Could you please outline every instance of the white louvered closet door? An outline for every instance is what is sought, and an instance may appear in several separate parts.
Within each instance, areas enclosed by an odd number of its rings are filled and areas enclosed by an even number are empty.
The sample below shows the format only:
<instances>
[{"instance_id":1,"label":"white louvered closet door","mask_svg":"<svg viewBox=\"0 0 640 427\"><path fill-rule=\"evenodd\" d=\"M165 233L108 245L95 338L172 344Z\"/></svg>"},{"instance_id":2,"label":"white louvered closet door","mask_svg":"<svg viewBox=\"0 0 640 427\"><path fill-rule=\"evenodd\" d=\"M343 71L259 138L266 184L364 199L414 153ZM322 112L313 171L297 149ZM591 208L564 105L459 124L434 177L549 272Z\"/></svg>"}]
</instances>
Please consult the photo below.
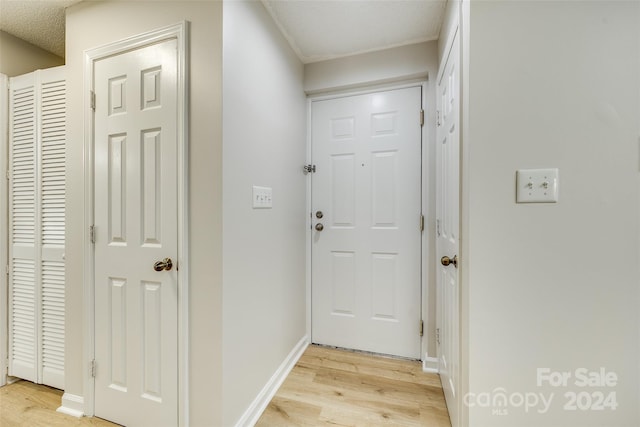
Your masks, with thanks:
<instances>
[{"instance_id":1,"label":"white louvered closet door","mask_svg":"<svg viewBox=\"0 0 640 427\"><path fill-rule=\"evenodd\" d=\"M63 66L12 78L10 84L9 199L9 375L64 389L64 347L65 281L64 249L65 239L65 152L66 90Z\"/></svg>"}]
</instances>

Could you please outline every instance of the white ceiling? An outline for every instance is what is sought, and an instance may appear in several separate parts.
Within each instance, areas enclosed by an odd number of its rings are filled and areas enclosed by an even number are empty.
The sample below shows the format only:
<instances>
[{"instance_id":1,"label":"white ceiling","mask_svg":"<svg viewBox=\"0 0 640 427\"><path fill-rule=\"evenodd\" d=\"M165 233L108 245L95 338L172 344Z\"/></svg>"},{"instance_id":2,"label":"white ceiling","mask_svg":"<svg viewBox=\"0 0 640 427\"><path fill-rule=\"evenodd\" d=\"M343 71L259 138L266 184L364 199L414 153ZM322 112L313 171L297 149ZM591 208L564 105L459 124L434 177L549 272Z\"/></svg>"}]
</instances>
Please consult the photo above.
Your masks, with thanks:
<instances>
[{"instance_id":1,"label":"white ceiling","mask_svg":"<svg viewBox=\"0 0 640 427\"><path fill-rule=\"evenodd\" d=\"M78 2L81 0L0 0L0 30L4 31L61 57L65 55L65 20L64 9L70 5Z\"/></svg>"},{"instance_id":2,"label":"white ceiling","mask_svg":"<svg viewBox=\"0 0 640 427\"><path fill-rule=\"evenodd\" d=\"M307 63L437 39L443 18L446 0L261 0L302 62ZM0 0L0 29L64 58L64 8L82 0Z\"/></svg>"},{"instance_id":3,"label":"white ceiling","mask_svg":"<svg viewBox=\"0 0 640 427\"><path fill-rule=\"evenodd\" d=\"M443 18L446 0L262 0L265 6L294 50L304 63L314 62L344 56L438 39Z\"/></svg>"}]
</instances>

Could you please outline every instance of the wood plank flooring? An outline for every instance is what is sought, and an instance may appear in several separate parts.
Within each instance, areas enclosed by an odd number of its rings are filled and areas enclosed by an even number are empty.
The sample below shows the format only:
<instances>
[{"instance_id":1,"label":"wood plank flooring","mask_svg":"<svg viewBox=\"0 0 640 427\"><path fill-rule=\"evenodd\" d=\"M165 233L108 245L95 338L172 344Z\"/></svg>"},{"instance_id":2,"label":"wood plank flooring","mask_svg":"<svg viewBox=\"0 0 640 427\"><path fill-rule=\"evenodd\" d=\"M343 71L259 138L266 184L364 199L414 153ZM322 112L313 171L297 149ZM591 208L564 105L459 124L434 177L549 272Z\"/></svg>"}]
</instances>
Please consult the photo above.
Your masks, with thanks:
<instances>
[{"instance_id":1,"label":"wood plank flooring","mask_svg":"<svg viewBox=\"0 0 640 427\"><path fill-rule=\"evenodd\" d=\"M423 373L420 362L394 359L312 345L305 352L283 384L257 423L257 427L315 426L329 425L338 426L392 426L451 427L439 376Z\"/></svg>"},{"instance_id":2,"label":"wood plank flooring","mask_svg":"<svg viewBox=\"0 0 640 427\"><path fill-rule=\"evenodd\" d=\"M319 426L347 426L362 427L390 426L451 427L439 378L436 374L423 374L420 362L393 359L311 345L306 351L292 371L256 425L260 427ZM117 427L117 425L98 418L75 418L55 411L61 404L62 391L24 381L20 381L0 389L0 427L71 427L82 426Z\"/></svg>"},{"instance_id":3,"label":"wood plank flooring","mask_svg":"<svg viewBox=\"0 0 640 427\"><path fill-rule=\"evenodd\" d=\"M101 419L88 417L78 418L56 412L61 403L62 391L45 386L35 384L22 380L10 385L0 388L0 426L5 427L69 427L84 426L117 427L117 425Z\"/></svg>"}]
</instances>

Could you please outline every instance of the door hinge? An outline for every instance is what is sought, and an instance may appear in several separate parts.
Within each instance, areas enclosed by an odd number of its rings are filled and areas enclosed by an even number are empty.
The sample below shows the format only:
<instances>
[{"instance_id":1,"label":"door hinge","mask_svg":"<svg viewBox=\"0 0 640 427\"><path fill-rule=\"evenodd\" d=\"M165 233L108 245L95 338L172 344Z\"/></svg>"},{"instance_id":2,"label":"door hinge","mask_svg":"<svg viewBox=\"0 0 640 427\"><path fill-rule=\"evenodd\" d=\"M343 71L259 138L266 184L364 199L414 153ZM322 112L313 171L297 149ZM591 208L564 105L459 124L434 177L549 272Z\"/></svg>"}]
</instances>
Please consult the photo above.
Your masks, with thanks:
<instances>
[{"instance_id":1,"label":"door hinge","mask_svg":"<svg viewBox=\"0 0 640 427\"><path fill-rule=\"evenodd\" d=\"M304 169L305 174L311 173L315 173L316 171L316 165L309 164L303 166L303 171Z\"/></svg>"},{"instance_id":2,"label":"door hinge","mask_svg":"<svg viewBox=\"0 0 640 427\"><path fill-rule=\"evenodd\" d=\"M436 233L439 238L441 235L441 224L440 219L436 219Z\"/></svg>"},{"instance_id":3,"label":"door hinge","mask_svg":"<svg viewBox=\"0 0 640 427\"><path fill-rule=\"evenodd\" d=\"M10 268L8 264L6 266L6 276L8 277L10 274Z\"/></svg>"},{"instance_id":4,"label":"door hinge","mask_svg":"<svg viewBox=\"0 0 640 427\"><path fill-rule=\"evenodd\" d=\"M420 231L424 231L425 224L425 220L424 215L421 215L420 220Z\"/></svg>"},{"instance_id":5,"label":"door hinge","mask_svg":"<svg viewBox=\"0 0 640 427\"><path fill-rule=\"evenodd\" d=\"M436 122L437 126L441 126L441 117L440 119L441 114L440 110L437 110L436 113Z\"/></svg>"},{"instance_id":6,"label":"door hinge","mask_svg":"<svg viewBox=\"0 0 640 427\"><path fill-rule=\"evenodd\" d=\"M420 335L421 337L424 336L424 322L422 319L420 322Z\"/></svg>"},{"instance_id":7,"label":"door hinge","mask_svg":"<svg viewBox=\"0 0 640 427\"><path fill-rule=\"evenodd\" d=\"M92 224L89 228L89 233L90 241L93 245L94 244L96 243L96 239L95 226L93 225Z\"/></svg>"},{"instance_id":8,"label":"door hinge","mask_svg":"<svg viewBox=\"0 0 640 427\"><path fill-rule=\"evenodd\" d=\"M90 373L89 371L91 377L94 378L96 377L96 363L95 359L90 362L90 368L89 366L90 371Z\"/></svg>"},{"instance_id":9,"label":"door hinge","mask_svg":"<svg viewBox=\"0 0 640 427\"><path fill-rule=\"evenodd\" d=\"M10 174L9 170L6 170L6 179L9 180L10 178Z\"/></svg>"},{"instance_id":10,"label":"door hinge","mask_svg":"<svg viewBox=\"0 0 640 427\"><path fill-rule=\"evenodd\" d=\"M420 126L423 127L424 125L424 111L422 108L420 111Z\"/></svg>"},{"instance_id":11,"label":"door hinge","mask_svg":"<svg viewBox=\"0 0 640 427\"><path fill-rule=\"evenodd\" d=\"M436 338L436 341L439 346L440 344L440 328L436 328L435 334Z\"/></svg>"},{"instance_id":12,"label":"door hinge","mask_svg":"<svg viewBox=\"0 0 640 427\"><path fill-rule=\"evenodd\" d=\"M94 91L90 91L90 105L92 110L95 111L96 109L96 95Z\"/></svg>"}]
</instances>

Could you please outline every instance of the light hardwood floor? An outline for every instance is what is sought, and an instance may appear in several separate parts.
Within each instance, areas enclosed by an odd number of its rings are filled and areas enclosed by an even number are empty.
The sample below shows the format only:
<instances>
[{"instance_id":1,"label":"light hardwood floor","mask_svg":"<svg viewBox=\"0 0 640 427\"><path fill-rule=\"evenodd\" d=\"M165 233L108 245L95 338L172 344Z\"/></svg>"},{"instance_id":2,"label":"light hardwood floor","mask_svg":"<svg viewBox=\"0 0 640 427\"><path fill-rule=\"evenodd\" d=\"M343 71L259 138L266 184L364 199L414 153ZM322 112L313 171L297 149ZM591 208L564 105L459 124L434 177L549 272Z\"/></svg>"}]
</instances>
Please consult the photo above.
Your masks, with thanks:
<instances>
[{"instance_id":1,"label":"light hardwood floor","mask_svg":"<svg viewBox=\"0 0 640 427\"><path fill-rule=\"evenodd\" d=\"M420 362L394 359L312 345L305 352L283 384L257 423L257 427L315 426L329 425L338 426L392 426L451 427L439 376L422 372Z\"/></svg>"},{"instance_id":2,"label":"light hardwood floor","mask_svg":"<svg viewBox=\"0 0 640 427\"><path fill-rule=\"evenodd\" d=\"M56 412L61 403L62 391L48 387L31 383L26 381L19 381L10 385L0 388L0 426L5 427L69 427L84 426L117 427L117 425L98 418L77 418Z\"/></svg>"},{"instance_id":3,"label":"light hardwood floor","mask_svg":"<svg viewBox=\"0 0 640 427\"><path fill-rule=\"evenodd\" d=\"M305 352L265 411L256 426L261 427L316 426L392 426L451 427L448 416L439 377L434 374L423 373L419 362L386 358L342 350L331 349L312 345ZM0 388L0 427L69 427L84 426L117 427L117 425L98 418L76 418L55 412L60 405L62 391L24 381Z\"/></svg>"}]
</instances>

